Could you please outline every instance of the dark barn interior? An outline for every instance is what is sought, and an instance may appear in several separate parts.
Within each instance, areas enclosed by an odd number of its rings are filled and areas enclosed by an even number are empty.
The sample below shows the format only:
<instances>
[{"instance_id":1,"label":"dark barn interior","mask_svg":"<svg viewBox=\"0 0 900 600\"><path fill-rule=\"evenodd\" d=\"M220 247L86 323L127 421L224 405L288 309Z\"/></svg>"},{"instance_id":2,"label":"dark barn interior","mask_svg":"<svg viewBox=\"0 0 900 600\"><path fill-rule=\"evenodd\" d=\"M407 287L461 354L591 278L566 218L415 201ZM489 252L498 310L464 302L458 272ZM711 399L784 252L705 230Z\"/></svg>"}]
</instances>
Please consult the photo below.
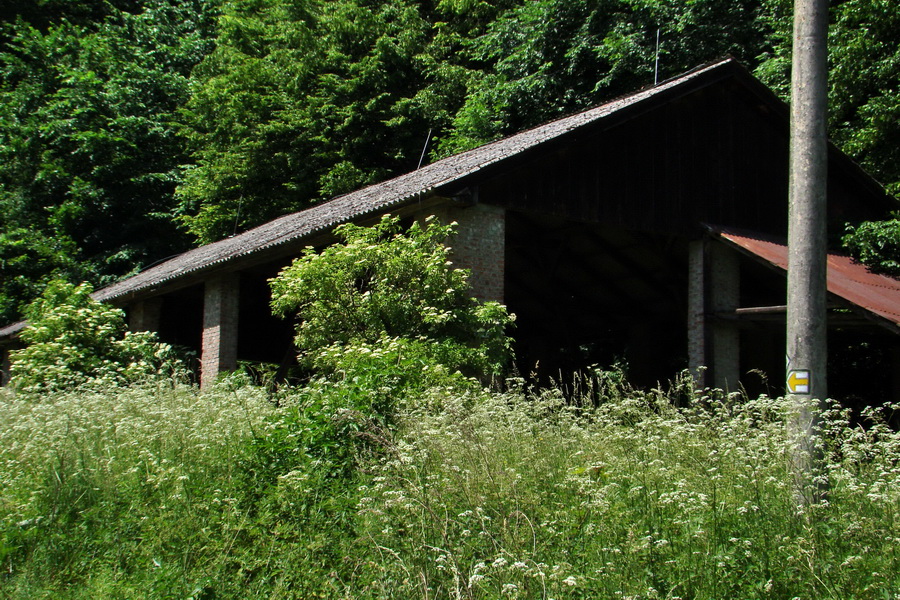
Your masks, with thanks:
<instances>
[{"instance_id":1,"label":"dark barn interior","mask_svg":"<svg viewBox=\"0 0 900 600\"><path fill-rule=\"evenodd\" d=\"M506 304L516 314L517 366L524 375L538 374L543 380L565 378L571 372L592 365L606 368L616 364L629 365L628 373L636 384L651 385L669 378L688 365L684 356L686 301L687 254L684 241L671 236L648 234L640 235L624 230L509 211L507 215L506 266Z\"/></svg>"}]
</instances>

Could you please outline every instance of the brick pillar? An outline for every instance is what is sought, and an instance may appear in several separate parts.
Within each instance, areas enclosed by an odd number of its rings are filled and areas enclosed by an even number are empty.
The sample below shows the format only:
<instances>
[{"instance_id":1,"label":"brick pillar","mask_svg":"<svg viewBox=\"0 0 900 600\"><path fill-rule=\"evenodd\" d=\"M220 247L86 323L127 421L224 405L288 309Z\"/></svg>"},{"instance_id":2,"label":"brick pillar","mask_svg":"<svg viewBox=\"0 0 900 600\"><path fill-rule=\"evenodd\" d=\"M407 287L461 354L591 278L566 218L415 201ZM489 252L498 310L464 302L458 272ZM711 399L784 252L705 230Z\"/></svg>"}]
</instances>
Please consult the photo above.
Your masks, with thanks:
<instances>
[{"instance_id":1,"label":"brick pillar","mask_svg":"<svg viewBox=\"0 0 900 600\"><path fill-rule=\"evenodd\" d=\"M237 341L239 294L239 276L235 274L228 274L209 280L205 284L202 345L201 354L201 388L205 388L214 382L219 373L236 369L237 363Z\"/></svg>"},{"instance_id":2,"label":"brick pillar","mask_svg":"<svg viewBox=\"0 0 900 600\"><path fill-rule=\"evenodd\" d=\"M10 349L6 347L0 347L0 386L4 386L8 383L10 375Z\"/></svg>"},{"instance_id":3,"label":"brick pillar","mask_svg":"<svg viewBox=\"0 0 900 600\"><path fill-rule=\"evenodd\" d=\"M128 307L129 330L136 332L147 331L154 332L158 332L160 327L160 318L162 303L162 298L156 297L137 302Z\"/></svg>"},{"instance_id":4,"label":"brick pillar","mask_svg":"<svg viewBox=\"0 0 900 600\"><path fill-rule=\"evenodd\" d=\"M505 250L505 212L502 208L480 204L476 204L468 207L451 207L446 218L458 223L457 234L451 242L452 249L451 258L455 266L471 270L470 282L474 298L484 301L504 302Z\"/></svg>"},{"instance_id":5,"label":"brick pillar","mask_svg":"<svg viewBox=\"0 0 900 600\"><path fill-rule=\"evenodd\" d=\"M706 244L704 240L690 241L688 252L688 313L687 320L688 342L688 365L698 385L705 386L707 380L705 370L701 368L707 366L706 331L705 272L705 256Z\"/></svg>"},{"instance_id":6,"label":"brick pillar","mask_svg":"<svg viewBox=\"0 0 900 600\"><path fill-rule=\"evenodd\" d=\"M739 263L737 253L721 244L704 241L696 241L689 244L688 313L687 317L689 366L700 385L709 385L728 390L737 390L739 385L739 351L740 333L736 321L715 317L716 313L731 314L739 307ZM701 366L709 367L709 373L702 373Z\"/></svg>"},{"instance_id":7,"label":"brick pillar","mask_svg":"<svg viewBox=\"0 0 900 600\"><path fill-rule=\"evenodd\" d=\"M739 261L735 251L718 243L709 245L709 282L708 293L710 309L714 313L733 313L739 306L740 283L739 278ZM739 344L740 334L736 320L715 319L712 326L711 339L712 351L711 364L714 386L725 390L735 391L739 389Z\"/></svg>"}]
</instances>

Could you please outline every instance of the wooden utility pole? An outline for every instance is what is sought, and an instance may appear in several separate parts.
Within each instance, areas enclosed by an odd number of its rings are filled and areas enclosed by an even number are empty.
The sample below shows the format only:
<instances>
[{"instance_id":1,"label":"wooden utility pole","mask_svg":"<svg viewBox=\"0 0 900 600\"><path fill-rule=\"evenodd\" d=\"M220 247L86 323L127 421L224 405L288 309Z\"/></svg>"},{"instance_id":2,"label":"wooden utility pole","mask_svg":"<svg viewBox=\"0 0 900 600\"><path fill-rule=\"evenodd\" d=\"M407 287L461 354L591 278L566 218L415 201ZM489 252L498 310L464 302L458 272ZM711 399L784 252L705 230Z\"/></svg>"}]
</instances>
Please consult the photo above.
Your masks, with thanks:
<instances>
[{"instance_id":1,"label":"wooden utility pole","mask_svg":"<svg viewBox=\"0 0 900 600\"><path fill-rule=\"evenodd\" d=\"M787 393L797 398L799 407L794 425L794 432L800 442L795 460L796 473L800 480L808 482L816 461L815 444L817 412L814 401L824 401L827 396L826 363L826 268L827 262L826 211L827 159L826 118L827 100L827 0L794 0L794 14L791 107L787 314Z\"/></svg>"}]
</instances>

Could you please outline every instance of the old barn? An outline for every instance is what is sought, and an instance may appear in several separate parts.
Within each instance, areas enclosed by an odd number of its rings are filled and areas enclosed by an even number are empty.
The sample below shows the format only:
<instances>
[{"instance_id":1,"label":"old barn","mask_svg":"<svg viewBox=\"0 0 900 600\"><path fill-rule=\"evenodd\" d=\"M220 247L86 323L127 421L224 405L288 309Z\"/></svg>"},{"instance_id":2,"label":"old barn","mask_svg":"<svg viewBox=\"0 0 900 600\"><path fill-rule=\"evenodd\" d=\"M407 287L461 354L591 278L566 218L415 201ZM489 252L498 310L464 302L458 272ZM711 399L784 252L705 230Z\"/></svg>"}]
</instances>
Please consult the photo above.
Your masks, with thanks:
<instances>
[{"instance_id":1,"label":"old barn","mask_svg":"<svg viewBox=\"0 0 900 600\"><path fill-rule=\"evenodd\" d=\"M370 223L387 211L411 220L433 214L460 224L453 246L455 263L471 269L474 291L480 298L502 300L517 316L518 369L550 376L591 364L626 363L634 383L649 385L669 379L682 368L704 366L707 384L780 394L784 368L788 157L788 114L786 105L733 60L723 60L622 98L423 167L418 170L283 217L233 237L197 248L95 293L96 298L126 308L132 328L158 331L163 340L198 349L203 384L243 360L279 363L291 356L291 325L270 315L267 282L307 245L328 245L333 227L344 222ZM829 260L831 393L900 398L900 281L873 274L836 252ZM886 218L899 204L844 154L830 147L827 227L835 252L846 223ZM0 330L8 346L22 324Z\"/></svg>"}]
</instances>

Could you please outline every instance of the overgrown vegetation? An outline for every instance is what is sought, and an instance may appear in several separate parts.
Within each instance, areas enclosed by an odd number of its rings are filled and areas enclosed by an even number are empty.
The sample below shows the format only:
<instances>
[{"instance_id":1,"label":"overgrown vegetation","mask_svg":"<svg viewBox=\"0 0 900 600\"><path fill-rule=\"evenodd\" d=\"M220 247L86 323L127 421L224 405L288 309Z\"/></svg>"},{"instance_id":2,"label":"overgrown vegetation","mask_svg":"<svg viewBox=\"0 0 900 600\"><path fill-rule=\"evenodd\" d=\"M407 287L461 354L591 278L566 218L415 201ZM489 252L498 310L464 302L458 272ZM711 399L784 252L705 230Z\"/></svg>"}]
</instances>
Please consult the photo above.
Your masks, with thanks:
<instances>
[{"instance_id":1,"label":"overgrown vegetation","mask_svg":"<svg viewBox=\"0 0 900 600\"><path fill-rule=\"evenodd\" d=\"M794 598L885 598L900 592L900 567L897 557L900 436L883 424L881 412L872 410L865 427L854 425L838 406L823 415L823 479L829 483L827 501L804 508L796 502L788 462L792 444L785 423L791 405L780 399L713 396L682 380L669 391L638 392L619 386L586 393L583 405L565 401L558 392L515 389L505 393L437 387L404 399L390 425L347 408L342 387L284 393L274 402L236 376L201 394L188 387L152 385L36 397L0 390L0 533L0 590L6 598Z\"/></svg>"},{"instance_id":2,"label":"overgrown vegetation","mask_svg":"<svg viewBox=\"0 0 900 600\"><path fill-rule=\"evenodd\" d=\"M202 392L180 383L167 349L145 334L125 334L122 312L92 300L89 287L56 282L29 309L28 348L13 355L14 386L0 389L0 595L10 599L439 598L842 598L878 599L900 595L900 522L900 434L885 424L899 406L865 412L863 424L835 404L821 415L821 464L812 490L798 490L789 460L798 441L790 437L792 402L696 389L687 374L667 390L637 391L628 387L621 372L592 371L565 389L526 389L522 380L506 378L503 392L484 388L484 380L504 374L510 318L500 304L479 304L470 297L465 274L446 262L452 228L430 220L401 231L397 218L386 217L374 228L340 227L340 242L319 253L310 250L272 281L276 309L302 318L296 339L309 377L302 385L266 391L238 372ZM799 494L815 498L823 487L829 491L820 502L801 502Z\"/></svg>"},{"instance_id":3,"label":"overgrown vegetation","mask_svg":"<svg viewBox=\"0 0 900 600\"><path fill-rule=\"evenodd\" d=\"M91 286L85 282L77 286L57 280L48 285L42 296L27 306L25 311L29 324L19 335L26 348L11 351L10 385L24 392L37 393L72 389L89 385L125 385L152 377L174 378L183 375L183 366L170 345L159 342L155 333L126 331L124 311L93 299Z\"/></svg>"},{"instance_id":4,"label":"overgrown vegetation","mask_svg":"<svg viewBox=\"0 0 900 600\"><path fill-rule=\"evenodd\" d=\"M340 241L318 252L312 247L271 281L273 310L283 316L296 316L299 323L295 340L304 366L324 374L351 374L362 357L385 354L388 370L403 364L402 354L417 357L408 364L412 376L419 379L422 369L439 365L450 372L461 371L466 375L484 377L501 375L511 359L511 339L506 335L513 319L499 302L479 302L471 296L467 271L453 267L450 258L454 224L442 225L433 216L403 231L398 217L386 216L372 228L346 224L334 229Z\"/></svg>"}]
</instances>

